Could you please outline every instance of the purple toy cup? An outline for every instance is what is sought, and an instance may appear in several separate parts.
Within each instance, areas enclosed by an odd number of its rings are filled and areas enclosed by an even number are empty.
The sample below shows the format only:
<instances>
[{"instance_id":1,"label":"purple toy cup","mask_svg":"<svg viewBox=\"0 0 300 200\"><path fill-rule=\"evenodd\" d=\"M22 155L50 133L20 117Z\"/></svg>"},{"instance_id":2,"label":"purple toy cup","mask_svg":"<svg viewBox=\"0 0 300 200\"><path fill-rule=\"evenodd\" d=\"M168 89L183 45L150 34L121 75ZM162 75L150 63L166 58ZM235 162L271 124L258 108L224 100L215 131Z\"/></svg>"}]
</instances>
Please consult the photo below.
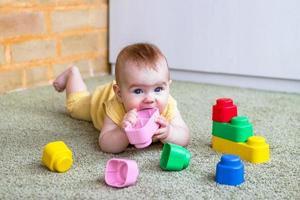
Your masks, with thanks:
<instances>
[{"instance_id":1,"label":"purple toy cup","mask_svg":"<svg viewBox=\"0 0 300 200\"><path fill-rule=\"evenodd\" d=\"M105 182L109 185L113 187L117 187L120 188L128 186L135 184L138 176L139 172L137 164L134 160L122 159L121 159L114 158L107 161L105 172Z\"/></svg>"},{"instance_id":2,"label":"purple toy cup","mask_svg":"<svg viewBox=\"0 0 300 200\"><path fill-rule=\"evenodd\" d=\"M159 128L159 126L155 121L155 120L159 115L159 111L156 107L151 109L147 109L139 111L138 112L138 119L137 123L133 126L130 125L127 127L125 129L126 134L130 143L131 144L135 145L136 148L144 148L148 146L152 143L152 137L157 129Z\"/></svg>"}]
</instances>

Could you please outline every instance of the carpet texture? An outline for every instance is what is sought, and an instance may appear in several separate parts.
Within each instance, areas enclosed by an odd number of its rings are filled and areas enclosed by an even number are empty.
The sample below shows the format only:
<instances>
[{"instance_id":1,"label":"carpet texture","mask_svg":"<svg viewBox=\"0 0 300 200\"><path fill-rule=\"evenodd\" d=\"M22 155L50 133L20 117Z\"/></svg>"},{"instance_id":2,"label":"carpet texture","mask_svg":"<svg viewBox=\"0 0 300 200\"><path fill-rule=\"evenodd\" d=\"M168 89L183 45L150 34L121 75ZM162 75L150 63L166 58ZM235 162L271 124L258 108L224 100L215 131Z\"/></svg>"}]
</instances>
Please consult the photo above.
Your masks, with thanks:
<instances>
[{"instance_id":1,"label":"carpet texture","mask_svg":"<svg viewBox=\"0 0 300 200\"><path fill-rule=\"evenodd\" d=\"M0 155L1 159L0 168L0 199L300 199L300 142L299 138L300 130L300 94L279 93L219 86L174 81L171 87L172 95L177 99L179 108L191 131L192 137L191 143L188 148L192 155L190 166L185 170L178 172L168 172L160 170L159 163L162 146L161 144L154 144L147 148L140 150L130 147L126 152L116 155L100 152L98 145L98 133L89 122L74 120L66 114L64 103L65 96L56 92L49 86L5 94L0 96ZM264 136L270 145L271 157L270 162L263 164L252 164L245 161L245 183L237 187L219 185L215 183L214 178L216 165L222 154L214 152L210 146L211 136L211 107L219 97L229 97L233 99L238 108L239 115L247 115L254 126L254 134ZM120 189L108 187L104 181L104 171L107 160L114 157L134 159L138 164L140 173L136 186ZM74 161L72 168L65 173L57 173L51 172L41 164L42 151L45 144L58 140L62 140L72 149ZM86 80L89 89L93 90L97 85L107 82L113 78L110 76Z\"/></svg>"}]
</instances>

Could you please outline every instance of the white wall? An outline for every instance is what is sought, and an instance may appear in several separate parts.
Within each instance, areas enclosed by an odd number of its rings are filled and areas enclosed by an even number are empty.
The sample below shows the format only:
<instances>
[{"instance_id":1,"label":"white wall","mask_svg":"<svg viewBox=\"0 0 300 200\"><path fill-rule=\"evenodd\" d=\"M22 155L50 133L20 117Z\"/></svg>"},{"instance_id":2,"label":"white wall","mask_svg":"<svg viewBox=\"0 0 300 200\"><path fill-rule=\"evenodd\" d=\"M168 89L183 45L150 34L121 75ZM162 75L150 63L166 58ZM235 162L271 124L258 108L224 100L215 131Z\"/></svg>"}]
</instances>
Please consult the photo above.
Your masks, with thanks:
<instances>
[{"instance_id":1,"label":"white wall","mask_svg":"<svg viewBox=\"0 0 300 200\"><path fill-rule=\"evenodd\" d=\"M166 55L175 78L183 80L189 80L219 84L294 92L300 92L300 1L294 0L226 0L191 0L187 1L181 0L154 0L150 1L144 0L110 0L110 62L114 63L117 55L121 48L128 44L136 42L151 42L159 46Z\"/></svg>"}]
</instances>

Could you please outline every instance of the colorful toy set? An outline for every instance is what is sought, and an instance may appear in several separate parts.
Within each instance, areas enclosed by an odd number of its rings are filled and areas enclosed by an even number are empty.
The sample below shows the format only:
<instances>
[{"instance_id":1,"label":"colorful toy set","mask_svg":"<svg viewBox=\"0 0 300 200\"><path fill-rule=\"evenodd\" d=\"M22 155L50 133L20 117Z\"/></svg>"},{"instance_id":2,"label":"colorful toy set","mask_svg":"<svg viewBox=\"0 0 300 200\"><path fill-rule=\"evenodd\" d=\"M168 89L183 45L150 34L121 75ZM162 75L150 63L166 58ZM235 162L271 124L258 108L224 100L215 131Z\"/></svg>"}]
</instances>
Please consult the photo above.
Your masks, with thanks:
<instances>
[{"instance_id":1,"label":"colorful toy set","mask_svg":"<svg viewBox=\"0 0 300 200\"><path fill-rule=\"evenodd\" d=\"M113 158L107 161L105 171L105 180L106 184L113 187L120 188L127 187L135 184L137 180L139 174L139 170L136 161L127 159ZM65 143L61 141L54 141L56 142L51 142L45 145L43 152L42 159L43 164L51 171L56 172L65 172L69 170L73 164L72 153ZM191 155L189 151L185 148L181 146L175 144L169 143L165 143L161 154L160 165L161 169L169 171L179 171L184 169L188 167L190 160Z\"/></svg>"},{"instance_id":2,"label":"colorful toy set","mask_svg":"<svg viewBox=\"0 0 300 200\"><path fill-rule=\"evenodd\" d=\"M254 163L263 163L269 161L269 146L265 140L262 136L253 136L253 127L246 116L237 116L237 109L236 105L234 105L232 100L228 98L220 98L222 99L217 99L216 103L213 107L212 116L213 121L212 130L212 148L217 151L227 154L232 154L240 156L242 160L248 161Z\"/></svg>"},{"instance_id":3,"label":"colorful toy set","mask_svg":"<svg viewBox=\"0 0 300 200\"><path fill-rule=\"evenodd\" d=\"M220 184L237 186L244 182L244 165L239 158L254 163L261 163L269 161L269 146L262 136L253 136L253 127L246 116L238 116L237 107L230 98L222 98L216 100L216 105L213 106L212 117L213 122L212 129L212 148L217 151L225 153L221 158L216 167L216 174L215 181ZM107 185L118 188L121 188L136 184L139 173L138 164L133 160L117 158L113 158L107 161L105 171L105 181ZM159 113L158 109L146 109L138 112L138 121L135 126L129 126L125 128L125 131L130 143L137 148L144 148L148 146L152 143L152 136L159 127L155 120ZM52 171L57 172L65 172L69 170L73 163L72 152L63 141L55 141L47 144L44 148L42 158L42 163ZM162 170L171 171L179 171L188 167L190 162L191 154L186 148L172 143L165 143L162 150L160 161L160 166Z\"/></svg>"}]
</instances>

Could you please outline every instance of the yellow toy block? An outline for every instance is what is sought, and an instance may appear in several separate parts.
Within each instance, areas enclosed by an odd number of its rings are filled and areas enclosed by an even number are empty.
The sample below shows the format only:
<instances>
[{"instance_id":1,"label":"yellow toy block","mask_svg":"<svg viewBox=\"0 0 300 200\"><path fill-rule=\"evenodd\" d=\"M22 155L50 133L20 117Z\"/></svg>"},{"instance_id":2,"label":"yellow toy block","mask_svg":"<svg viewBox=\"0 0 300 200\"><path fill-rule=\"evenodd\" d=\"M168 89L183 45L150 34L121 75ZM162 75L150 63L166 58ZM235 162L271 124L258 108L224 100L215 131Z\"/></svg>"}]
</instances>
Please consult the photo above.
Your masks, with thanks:
<instances>
[{"instance_id":1,"label":"yellow toy block","mask_svg":"<svg viewBox=\"0 0 300 200\"><path fill-rule=\"evenodd\" d=\"M212 139L212 148L217 151L226 154L232 154L240 156L243 160L258 164L259 163L263 163L268 161L270 156L269 155L269 146L270 145L265 142L265 138L261 136L250 136L246 142L234 142L219 137L213 136Z\"/></svg>"},{"instance_id":2,"label":"yellow toy block","mask_svg":"<svg viewBox=\"0 0 300 200\"><path fill-rule=\"evenodd\" d=\"M46 145L43 152L42 159L43 164L48 167L51 171L64 172L65 172L70 169L73 163L72 154L71 150L68 147L63 141L54 141L56 142L51 142Z\"/></svg>"}]
</instances>

